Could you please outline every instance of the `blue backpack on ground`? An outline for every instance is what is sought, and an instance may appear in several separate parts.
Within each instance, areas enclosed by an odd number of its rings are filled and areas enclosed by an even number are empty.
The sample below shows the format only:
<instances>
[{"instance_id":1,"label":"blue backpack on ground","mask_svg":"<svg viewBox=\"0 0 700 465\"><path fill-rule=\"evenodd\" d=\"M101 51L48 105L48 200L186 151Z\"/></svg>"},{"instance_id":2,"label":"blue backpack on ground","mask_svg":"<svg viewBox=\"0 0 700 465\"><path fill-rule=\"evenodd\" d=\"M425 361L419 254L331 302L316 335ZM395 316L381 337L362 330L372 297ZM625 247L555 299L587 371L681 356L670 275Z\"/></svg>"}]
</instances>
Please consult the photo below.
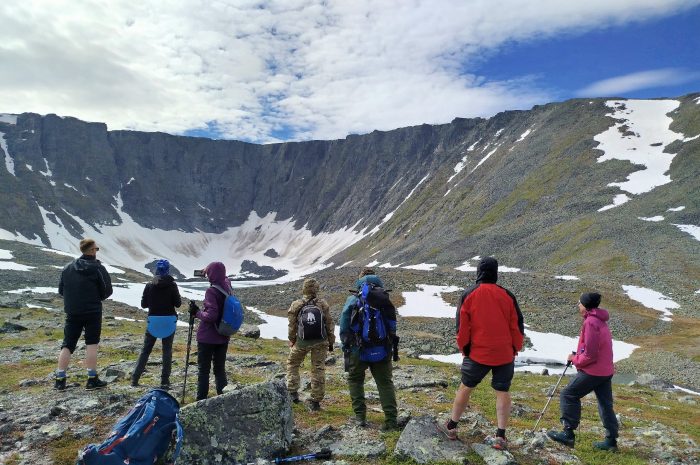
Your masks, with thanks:
<instances>
[{"instance_id":1,"label":"blue backpack on ground","mask_svg":"<svg viewBox=\"0 0 700 465\"><path fill-rule=\"evenodd\" d=\"M224 336L230 336L236 333L241 327L244 317L243 306L233 293L229 293L219 286L213 284L212 286L224 294L226 297L223 308L222 317L216 328L218 333Z\"/></svg>"},{"instance_id":2,"label":"blue backpack on ground","mask_svg":"<svg viewBox=\"0 0 700 465\"><path fill-rule=\"evenodd\" d=\"M158 460L163 460L172 443L175 443L174 450L169 457L169 463L174 464L179 452L183 437L183 430L179 418L179 404L177 400L164 390L152 389L140 399L127 415L114 426L108 438L101 445L91 444L87 446L79 453L77 465L153 465Z\"/></svg>"},{"instance_id":3,"label":"blue backpack on ground","mask_svg":"<svg viewBox=\"0 0 700 465\"><path fill-rule=\"evenodd\" d=\"M385 290L379 286L364 281L357 295L357 309L350 328L358 335L360 360L367 362L377 362L385 359L389 353L391 342L388 337L389 333L388 324L380 306L385 304L385 300L391 305Z\"/></svg>"}]
</instances>

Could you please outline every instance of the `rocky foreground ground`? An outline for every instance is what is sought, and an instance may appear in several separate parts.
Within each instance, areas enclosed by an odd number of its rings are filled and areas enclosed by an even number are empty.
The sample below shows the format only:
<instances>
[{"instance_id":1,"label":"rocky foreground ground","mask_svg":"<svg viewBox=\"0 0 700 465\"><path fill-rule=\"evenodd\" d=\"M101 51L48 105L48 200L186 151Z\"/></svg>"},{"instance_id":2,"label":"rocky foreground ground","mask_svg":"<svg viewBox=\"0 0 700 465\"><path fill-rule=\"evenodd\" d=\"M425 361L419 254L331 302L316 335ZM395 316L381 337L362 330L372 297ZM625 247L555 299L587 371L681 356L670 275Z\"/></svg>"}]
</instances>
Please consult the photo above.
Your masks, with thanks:
<instances>
[{"instance_id":1,"label":"rocky foreground ground","mask_svg":"<svg viewBox=\"0 0 700 465\"><path fill-rule=\"evenodd\" d=\"M654 376L643 376L634 385L615 385L616 411L622 424L619 453L615 455L593 450L590 443L603 435L593 396L583 399L584 414L576 449L568 449L546 440L543 430L558 427L558 401L555 396L537 432L531 430L558 377L516 373L513 388L512 424L508 432L510 442L509 453L499 453L484 445L484 438L495 431L495 408L492 392L487 382L478 388L460 426L460 441L450 442L438 435L433 424L448 413L459 380L457 367L409 357L410 351L403 350L401 360L395 364L395 382L398 392L402 432L382 433L378 430L383 420L374 383L367 381L370 427L363 429L349 425L350 403L338 349L327 358L327 393L322 412L309 412L302 404L289 406L292 421L287 455L314 452L325 446L335 451L331 463L364 464L456 463L487 464L696 464L700 463L700 397L672 390L670 384ZM63 315L60 311L25 307L0 309L3 332L0 336L0 359L4 371L0 381L0 463L16 465L43 464L66 465L74 463L78 450L90 442L102 442L111 427L150 386L157 386L160 369L160 351L155 349L140 388L130 387L129 378L143 338L143 323L114 319L114 313L126 312L124 308L107 308L99 363L101 377L111 383L102 391L84 391L85 374L79 363L85 351L80 346L69 370L69 387L65 392L52 391L52 375L62 334ZM256 339L257 331L253 324L232 339L227 360L229 383L224 398L235 398L237 392L283 381L287 350L285 342ZM179 399L183 391L187 328L180 328L176 337L172 391ZM228 465L232 462L212 448L198 452L208 461L185 455L179 464L211 463ZM201 408L193 399L197 368L192 345L185 400L188 409ZM236 416L237 407L219 409L225 417L211 421L247 422ZM304 397L308 396L308 361L304 368ZM263 465L273 457L245 458ZM53 308L53 298L46 295L44 303ZM269 415L277 420L283 407Z\"/></svg>"}]
</instances>

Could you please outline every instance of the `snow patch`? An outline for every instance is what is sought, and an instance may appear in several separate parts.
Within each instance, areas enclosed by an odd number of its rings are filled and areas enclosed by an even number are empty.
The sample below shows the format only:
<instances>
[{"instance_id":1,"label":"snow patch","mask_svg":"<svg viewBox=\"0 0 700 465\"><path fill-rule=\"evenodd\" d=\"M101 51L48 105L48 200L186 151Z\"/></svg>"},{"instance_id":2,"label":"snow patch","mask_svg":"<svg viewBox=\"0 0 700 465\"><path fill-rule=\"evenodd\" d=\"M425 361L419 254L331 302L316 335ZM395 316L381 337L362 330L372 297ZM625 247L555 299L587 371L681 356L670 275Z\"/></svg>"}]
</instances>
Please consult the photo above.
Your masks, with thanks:
<instances>
[{"instance_id":1,"label":"snow patch","mask_svg":"<svg viewBox=\"0 0 700 465\"><path fill-rule=\"evenodd\" d=\"M397 268L401 266L401 264L395 265L393 265L389 262L386 263L378 265L379 268Z\"/></svg>"},{"instance_id":2,"label":"snow patch","mask_svg":"<svg viewBox=\"0 0 700 465\"><path fill-rule=\"evenodd\" d=\"M64 186L74 190L74 191L78 192L77 188L76 188L73 186L67 183L64 183Z\"/></svg>"},{"instance_id":3,"label":"snow patch","mask_svg":"<svg viewBox=\"0 0 700 465\"><path fill-rule=\"evenodd\" d=\"M354 261L350 260L352 261L348 261L344 263L337 267L336 268L336 269L340 269L343 268L348 265L352 263Z\"/></svg>"},{"instance_id":4,"label":"snow patch","mask_svg":"<svg viewBox=\"0 0 700 465\"><path fill-rule=\"evenodd\" d=\"M533 344L531 348L525 349L518 354L515 359L516 371L539 373L546 366L551 374L559 374L563 371L567 355L577 347L578 339L554 333L547 333L535 331L526 328L525 332ZM616 362L629 357L638 346L613 339L613 361ZM460 365L463 359L463 354L457 353L449 355L423 355L420 357ZM566 371L576 373L575 368L571 367ZM554 367L547 365L554 364L559 365Z\"/></svg>"},{"instance_id":5,"label":"snow patch","mask_svg":"<svg viewBox=\"0 0 700 465\"><path fill-rule=\"evenodd\" d=\"M46 159L47 158L43 158L43 160L45 164L46 171L41 171L40 169L39 173L46 177L52 177L52 172Z\"/></svg>"},{"instance_id":6,"label":"snow patch","mask_svg":"<svg viewBox=\"0 0 700 465\"><path fill-rule=\"evenodd\" d=\"M695 225L694 225L672 224L675 226L680 229L680 230L689 234L695 238L696 240L700 241L700 227Z\"/></svg>"},{"instance_id":7,"label":"snow patch","mask_svg":"<svg viewBox=\"0 0 700 465\"><path fill-rule=\"evenodd\" d=\"M622 287L628 297L640 303L646 307L662 312L661 321L673 321L670 317L674 314L669 310L679 308L681 306L668 297L656 291L646 288L630 285L623 285Z\"/></svg>"},{"instance_id":8,"label":"snow patch","mask_svg":"<svg viewBox=\"0 0 700 465\"><path fill-rule=\"evenodd\" d=\"M373 261L372 261L365 266L369 267L372 267L378 265L379 263L379 262L375 260Z\"/></svg>"},{"instance_id":9,"label":"snow patch","mask_svg":"<svg viewBox=\"0 0 700 465\"><path fill-rule=\"evenodd\" d=\"M471 173L472 173L492 155L500 146L501 145L497 145L497 146L481 159L477 164L470 172Z\"/></svg>"},{"instance_id":10,"label":"snow patch","mask_svg":"<svg viewBox=\"0 0 700 465\"><path fill-rule=\"evenodd\" d=\"M482 139L479 139L467 148L467 151L473 151L475 147L481 140Z\"/></svg>"},{"instance_id":11,"label":"snow patch","mask_svg":"<svg viewBox=\"0 0 700 465\"><path fill-rule=\"evenodd\" d=\"M673 212L678 212L683 210L687 207L683 206L679 206L679 207L668 208L667 212L668 211Z\"/></svg>"},{"instance_id":12,"label":"snow patch","mask_svg":"<svg viewBox=\"0 0 700 465\"><path fill-rule=\"evenodd\" d=\"M555 276L555 279L564 280L580 280L580 278L576 276L572 275L559 275Z\"/></svg>"},{"instance_id":13,"label":"snow patch","mask_svg":"<svg viewBox=\"0 0 700 465\"><path fill-rule=\"evenodd\" d=\"M431 271L435 269L438 265L437 264L433 264L421 263L421 264L402 266L402 268L407 269L418 270L427 271Z\"/></svg>"},{"instance_id":14,"label":"snow patch","mask_svg":"<svg viewBox=\"0 0 700 465\"><path fill-rule=\"evenodd\" d=\"M290 272L280 280L294 280L304 275L331 266L326 263L332 256L365 237L367 233L353 230L358 224L332 232L314 235L307 228L295 229L293 218L277 221L275 211L260 218L254 210L241 226L229 228L221 233L190 232L146 228L138 224L124 210L120 193L115 198L115 208L120 219L116 224L93 226L63 210L84 230L84 235L94 238L101 247L100 258L108 264L138 270L144 270L145 265L156 259L166 257L179 270L201 269L206 264L215 261L224 261L230 275L239 271L243 260L252 260L263 266L270 266ZM39 205L44 222L44 230L49 239L51 248L69 251L75 248L76 239L65 228L58 217ZM263 255L270 248L277 250L280 256L274 259ZM13 235L12 240L22 240Z\"/></svg>"},{"instance_id":15,"label":"snow patch","mask_svg":"<svg viewBox=\"0 0 700 465\"><path fill-rule=\"evenodd\" d=\"M4 156L6 168L8 172L12 175L16 177L14 163L14 161L10 155L4 133L0 131L0 149L4 152Z\"/></svg>"},{"instance_id":16,"label":"snow patch","mask_svg":"<svg viewBox=\"0 0 700 465\"><path fill-rule=\"evenodd\" d=\"M403 306L397 308L397 312L404 317L409 317L454 318L456 310L454 306L446 302L441 296L444 293L454 292L462 289L455 286L443 286L419 284L415 287L419 290L412 292L401 292L406 302Z\"/></svg>"},{"instance_id":17,"label":"snow patch","mask_svg":"<svg viewBox=\"0 0 700 465\"><path fill-rule=\"evenodd\" d=\"M524 133L522 133L518 139L517 138L516 142L519 142L523 140L531 133L531 129L527 129Z\"/></svg>"},{"instance_id":18,"label":"snow patch","mask_svg":"<svg viewBox=\"0 0 700 465\"><path fill-rule=\"evenodd\" d=\"M369 232L369 236L379 231L380 227L385 223L391 219L396 211L409 199L420 185L429 177L429 173L421 179L418 183L411 191L405 199L400 203L396 209L386 215L382 220L380 224L376 226Z\"/></svg>"},{"instance_id":19,"label":"snow patch","mask_svg":"<svg viewBox=\"0 0 700 465\"><path fill-rule=\"evenodd\" d=\"M16 125L17 121L17 115L11 114L0 114L0 122L9 124Z\"/></svg>"},{"instance_id":20,"label":"snow patch","mask_svg":"<svg viewBox=\"0 0 700 465\"><path fill-rule=\"evenodd\" d=\"M657 216L651 217L639 217L637 218L644 221L653 222L660 222L665 220L664 216L658 215Z\"/></svg>"},{"instance_id":21,"label":"snow patch","mask_svg":"<svg viewBox=\"0 0 700 465\"><path fill-rule=\"evenodd\" d=\"M664 152L665 147L674 141L683 139L683 135L669 129L673 120L666 115L677 108L681 103L676 100L626 100L618 101L612 100L605 104L614 110L606 115L615 119L616 123L604 132L595 136L594 140L600 143L597 148L604 153L597 159L598 163L615 159L628 161L636 165L644 165L644 169L631 173L624 182L611 182L608 186L616 186L628 193L636 195L650 191L657 187L672 182L668 172L675 154ZM612 206L603 207L600 211L622 204L614 202Z\"/></svg>"},{"instance_id":22,"label":"snow patch","mask_svg":"<svg viewBox=\"0 0 700 465\"><path fill-rule=\"evenodd\" d=\"M28 271L34 269L35 267L24 265L18 263L7 261L0 261L0 270L24 271Z\"/></svg>"},{"instance_id":23,"label":"snow patch","mask_svg":"<svg viewBox=\"0 0 700 465\"><path fill-rule=\"evenodd\" d=\"M629 201L631 199L625 194L619 194L614 197L613 202L612 204L603 207L597 210L599 212L605 211L616 207L625 203Z\"/></svg>"},{"instance_id":24,"label":"snow patch","mask_svg":"<svg viewBox=\"0 0 700 465\"><path fill-rule=\"evenodd\" d=\"M470 264L468 259L468 261L462 262L464 263L460 266L455 268L457 270L465 272L475 272L477 271L477 267Z\"/></svg>"},{"instance_id":25,"label":"snow patch","mask_svg":"<svg viewBox=\"0 0 700 465\"><path fill-rule=\"evenodd\" d=\"M136 179L133 177L131 177L127 183L127 185L129 185Z\"/></svg>"},{"instance_id":26,"label":"snow patch","mask_svg":"<svg viewBox=\"0 0 700 465\"><path fill-rule=\"evenodd\" d=\"M8 250L0 249L0 260L8 260L13 258L13 256L12 252Z\"/></svg>"},{"instance_id":27,"label":"snow patch","mask_svg":"<svg viewBox=\"0 0 700 465\"><path fill-rule=\"evenodd\" d=\"M25 164L25 165L28 170L33 172L33 168L32 165L28 164Z\"/></svg>"}]
</instances>

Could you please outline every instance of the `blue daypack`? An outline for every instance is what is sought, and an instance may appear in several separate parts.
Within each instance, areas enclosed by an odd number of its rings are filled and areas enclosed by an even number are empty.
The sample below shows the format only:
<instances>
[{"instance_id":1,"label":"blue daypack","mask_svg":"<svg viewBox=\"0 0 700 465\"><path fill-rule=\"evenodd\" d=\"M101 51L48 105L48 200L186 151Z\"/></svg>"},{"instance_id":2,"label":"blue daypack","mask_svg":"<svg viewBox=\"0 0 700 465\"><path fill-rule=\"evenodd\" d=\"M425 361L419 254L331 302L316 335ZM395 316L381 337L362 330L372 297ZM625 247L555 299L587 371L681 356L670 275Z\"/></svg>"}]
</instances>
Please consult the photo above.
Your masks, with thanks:
<instances>
[{"instance_id":1,"label":"blue daypack","mask_svg":"<svg viewBox=\"0 0 700 465\"><path fill-rule=\"evenodd\" d=\"M212 283L212 286L224 294L226 297L223 308L222 316L220 322L215 326L218 333L224 336L230 336L234 334L239 330L244 318L243 306L233 293L229 293L219 286Z\"/></svg>"},{"instance_id":2,"label":"blue daypack","mask_svg":"<svg viewBox=\"0 0 700 465\"><path fill-rule=\"evenodd\" d=\"M383 288L365 281L358 292L356 314L351 329L358 335L360 360L367 362L377 362L385 359L389 353L389 344L387 322L383 313L378 304L389 299ZM381 294L380 299L376 297Z\"/></svg>"},{"instance_id":3,"label":"blue daypack","mask_svg":"<svg viewBox=\"0 0 700 465\"><path fill-rule=\"evenodd\" d=\"M179 418L179 402L166 391L159 389L153 389L139 399L139 400L126 416L116 423L107 439L101 445L89 444L79 453L76 465L153 465L158 459L163 459L170 447L172 442L176 442L169 463L174 464L179 454L183 436L183 430Z\"/></svg>"}]
</instances>

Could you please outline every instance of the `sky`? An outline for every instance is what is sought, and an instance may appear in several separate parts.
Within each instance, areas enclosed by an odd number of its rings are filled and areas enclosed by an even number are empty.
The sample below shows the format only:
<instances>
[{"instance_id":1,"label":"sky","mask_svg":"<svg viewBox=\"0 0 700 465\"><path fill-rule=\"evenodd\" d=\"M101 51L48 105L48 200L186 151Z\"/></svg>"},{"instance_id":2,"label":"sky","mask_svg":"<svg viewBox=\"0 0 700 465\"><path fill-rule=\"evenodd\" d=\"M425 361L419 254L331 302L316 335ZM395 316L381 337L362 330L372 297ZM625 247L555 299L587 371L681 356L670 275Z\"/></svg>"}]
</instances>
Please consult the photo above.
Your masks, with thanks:
<instances>
[{"instance_id":1,"label":"sky","mask_svg":"<svg viewBox=\"0 0 700 465\"><path fill-rule=\"evenodd\" d=\"M117 0L4 0L0 7L0 113L51 113L107 123L110 130L131 129L266 143L316 139L338 139L354 134L421 124L445 124L457 117L489 117L499 112L578 97L652 98L680 96L700 89L700 0L591 0L586 2L457 0L252 1L148 0L137 2Z\"/></svg>"}]
</instances>

